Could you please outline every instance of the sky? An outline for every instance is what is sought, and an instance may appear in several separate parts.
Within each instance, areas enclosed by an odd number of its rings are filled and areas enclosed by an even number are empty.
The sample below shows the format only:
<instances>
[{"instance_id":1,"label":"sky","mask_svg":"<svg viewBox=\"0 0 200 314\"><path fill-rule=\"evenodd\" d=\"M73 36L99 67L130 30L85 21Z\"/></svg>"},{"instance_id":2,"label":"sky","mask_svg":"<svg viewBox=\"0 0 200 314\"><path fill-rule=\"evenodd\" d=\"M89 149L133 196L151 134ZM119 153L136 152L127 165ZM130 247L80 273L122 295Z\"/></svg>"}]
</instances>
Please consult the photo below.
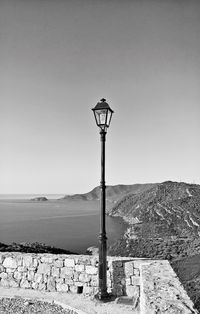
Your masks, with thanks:
<instances>
[{"instance_id":1,"label":"sky","mask_svg":"<svg viewBox=\"0 0 200 314\"><path fill-rule=\"evenodd\" d=\"M66 0L0 0L0 141L1 145L0 162L0 194L11 193L56 193L67 194L88 192L100 183L100 136L91 110L101 98L105 98L114 112L106 140L106 185L160 182L171 180L200 184L200 146L199 142L200 126L200 1L196 0Z\"/></svg>"}]
</instances>

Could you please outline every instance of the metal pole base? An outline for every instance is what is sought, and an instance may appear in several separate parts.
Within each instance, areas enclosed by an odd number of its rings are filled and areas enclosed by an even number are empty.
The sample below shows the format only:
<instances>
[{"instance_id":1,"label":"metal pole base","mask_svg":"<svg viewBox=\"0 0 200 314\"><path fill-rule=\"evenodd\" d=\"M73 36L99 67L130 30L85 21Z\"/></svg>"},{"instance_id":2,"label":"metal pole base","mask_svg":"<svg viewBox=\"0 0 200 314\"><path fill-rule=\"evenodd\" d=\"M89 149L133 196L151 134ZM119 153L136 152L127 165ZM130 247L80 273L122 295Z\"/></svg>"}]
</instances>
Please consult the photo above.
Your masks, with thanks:
<instances>
[{"instance_id":1,"label":"metal pole base","mask_svg":"<svg viewBox=\"0 0 200 314\"><path fill-rule=\"evenodd\" d=\"M105 294L99 293L98 293L94 296L96 300L103 302L107 302L111 301L112 295L106 292Z\"/></svg>"}]
</instances>

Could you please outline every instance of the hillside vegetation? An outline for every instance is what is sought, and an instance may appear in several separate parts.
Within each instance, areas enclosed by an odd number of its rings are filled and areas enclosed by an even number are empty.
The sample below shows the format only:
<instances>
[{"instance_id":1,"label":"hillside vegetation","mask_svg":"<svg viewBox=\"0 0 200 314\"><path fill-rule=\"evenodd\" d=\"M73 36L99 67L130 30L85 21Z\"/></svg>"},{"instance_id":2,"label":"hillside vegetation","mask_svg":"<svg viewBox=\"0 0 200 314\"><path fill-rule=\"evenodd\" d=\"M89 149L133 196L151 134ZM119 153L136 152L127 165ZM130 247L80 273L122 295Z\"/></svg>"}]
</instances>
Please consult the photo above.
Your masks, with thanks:
<instances>
[{"instance_id":1,"label":"hillside vegetation","mask_svg":"<svg viewBox=\"0 0 200 314\"><path fill-rule=\"evenodd\" d=\"M148 189L144 191L136 193L131 193L125 196L116 203L108 212L109 215L114 216L120 216L134 228L134 225L141 236L142 232L147 236L159 236L167 233L167 235L186 236L199 236L200 232L200 187L199 185L167 181L162 183L153 185Z\"/></svg>"},{"instance_id":2,"label":"hillside vegetation","mask_svg":"<svg viewBox=\"0 0 200 314\"><path fill-rule=\"evenodd\" d=\"M119 184L121 185L107 186L106 187L106 196L107 202L113 203L113 204L119 200L124 196L130 193L138 193L147 190L152 186L155 184L141 184L125 185ZM87 193L81 194L67 195L62 198L64 200L87 200L85 201L92 200L99 200L100 198L100 187L95 187L94 189Z\"/></svg>"},{"instance_id":3,"label":"hillside vegetation","mask_svg":"<svg viewBox=\"0 0 200 314\"><path fill-rule=\"evenodd\" d=\"M168 259L179 277L189 295L194 302L197 309L200 310L200 214L200 185L167 181L162 183L152 185L147 189L126 195L119 200L112 208L108 209L108 215L115 217L122 217L129 225L123 237L109 248L109 255L115 255L137 257L143 257L157 259Z\"/></svg>"}]
</instances>

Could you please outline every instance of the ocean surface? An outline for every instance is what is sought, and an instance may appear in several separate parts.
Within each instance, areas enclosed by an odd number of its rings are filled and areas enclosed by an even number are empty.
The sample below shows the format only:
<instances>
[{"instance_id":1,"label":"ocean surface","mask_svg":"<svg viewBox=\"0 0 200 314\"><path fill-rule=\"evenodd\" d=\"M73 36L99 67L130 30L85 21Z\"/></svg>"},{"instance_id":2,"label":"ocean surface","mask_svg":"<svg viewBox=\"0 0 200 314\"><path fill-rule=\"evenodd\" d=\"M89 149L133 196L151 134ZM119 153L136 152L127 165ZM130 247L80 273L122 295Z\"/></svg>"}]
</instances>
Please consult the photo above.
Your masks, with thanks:
<instances>
[{"instance_id":1,"label":"ocean surface","mask_svg":"<svg viewBox=\"0 0 200 314\"><path fill-rule=\"evenodd\" d=\"M0 195L0 242L6 243L19 242L40 242L57 247L62 248L79 253L85 253L86 249L91 246L98 246L100 207L98 201L63 200L59 199L64 195L42 195L47 197L49 201L42 202L30 201L31 198L36 197L41 195ZM126 226L120 218L116 218L106 217L106 225L107 229L108 245L113 243L122 235L126 228Z\"/></svg>"}]
</instances>

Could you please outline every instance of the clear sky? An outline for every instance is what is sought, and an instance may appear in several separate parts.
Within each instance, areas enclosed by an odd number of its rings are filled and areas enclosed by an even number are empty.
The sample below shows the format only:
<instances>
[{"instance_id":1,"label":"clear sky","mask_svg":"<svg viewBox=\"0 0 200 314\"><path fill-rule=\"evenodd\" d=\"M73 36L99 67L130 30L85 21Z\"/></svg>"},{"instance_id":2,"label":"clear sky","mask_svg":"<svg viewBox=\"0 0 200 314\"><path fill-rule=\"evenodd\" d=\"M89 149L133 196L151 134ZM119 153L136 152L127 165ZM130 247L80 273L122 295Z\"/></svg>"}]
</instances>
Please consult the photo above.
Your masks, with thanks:
<instances>
[{"instance_id":1,"label":"clear sky","mask_svg":"<svg viewBox=\"0 0 200 314\"><path fill-rule=\"evenodd\" d=\"M130 184L173 180L200 183L200 0L194 0L27 0L0 0L0 141L1 145L0 162L0 193L73 193L86 192L100 184L100 139L91 109L103 96L115 112L107 135L106 150L106 184Z\"/></svg>"}]
</instances>

